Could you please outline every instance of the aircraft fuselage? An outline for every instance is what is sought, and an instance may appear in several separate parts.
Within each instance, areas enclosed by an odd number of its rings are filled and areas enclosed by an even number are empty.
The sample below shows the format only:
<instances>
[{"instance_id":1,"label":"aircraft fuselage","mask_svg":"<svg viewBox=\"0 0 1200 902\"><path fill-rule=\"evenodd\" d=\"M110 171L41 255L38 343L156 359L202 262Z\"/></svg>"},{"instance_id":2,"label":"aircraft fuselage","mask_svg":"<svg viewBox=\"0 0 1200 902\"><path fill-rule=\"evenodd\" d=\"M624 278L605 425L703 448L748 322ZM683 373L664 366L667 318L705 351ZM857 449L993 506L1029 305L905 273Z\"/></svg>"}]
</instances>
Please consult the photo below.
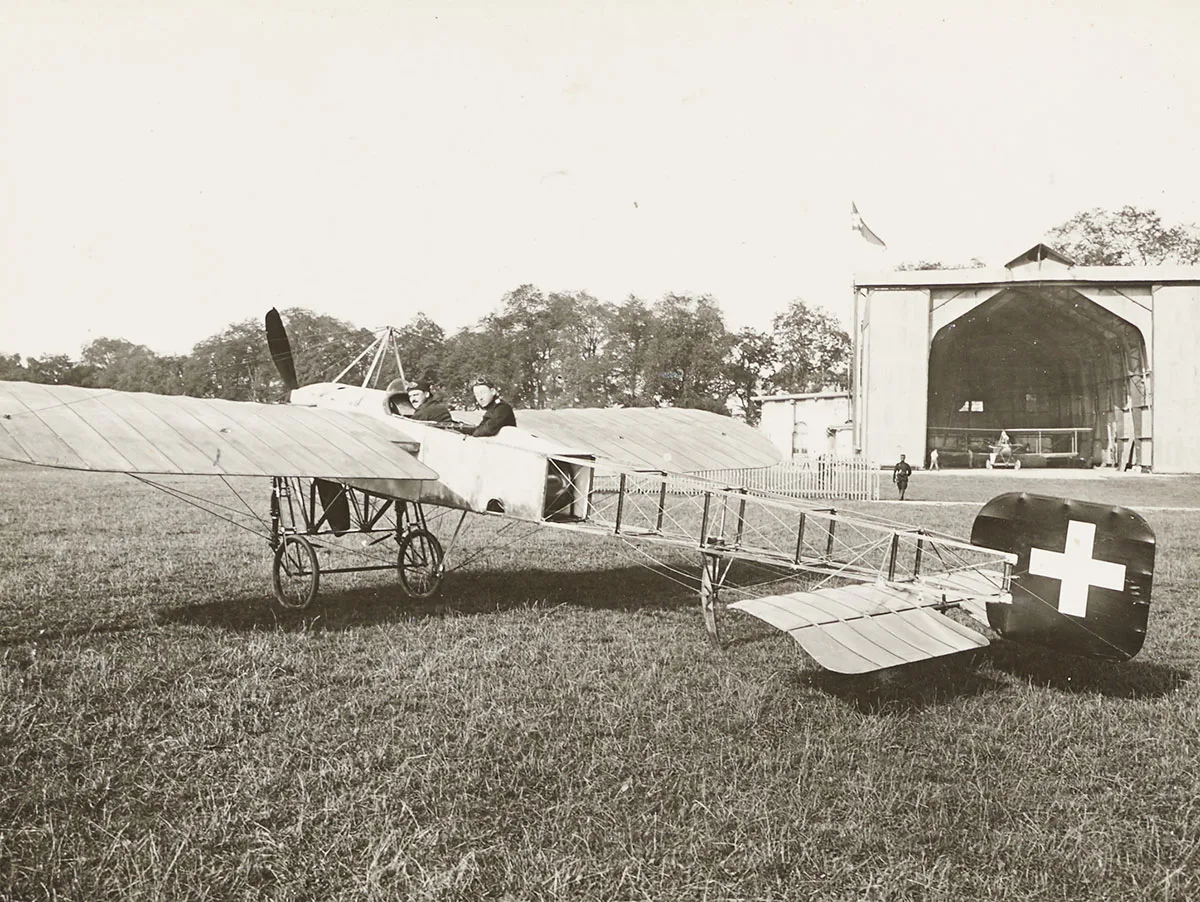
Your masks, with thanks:
<instances>
[{"instance_id":1,"label":"aircraft fuselage","mask_svg":"<svg viewBox=\"0 0 1200 902\"><path fill-rule=\"evenodd\" d=\"M320 383L299 388L291 393L292 404L351 409L381 419L396 433L396 445L438 473L438 480L347 479L347 485L388 497L481 513L491 512L538 522L551 518L586 520L593 457L545 440L517 427L506 427L496 436L480 439L391 412L385 391L335 383Z\"/></svg>"}]
</instances>

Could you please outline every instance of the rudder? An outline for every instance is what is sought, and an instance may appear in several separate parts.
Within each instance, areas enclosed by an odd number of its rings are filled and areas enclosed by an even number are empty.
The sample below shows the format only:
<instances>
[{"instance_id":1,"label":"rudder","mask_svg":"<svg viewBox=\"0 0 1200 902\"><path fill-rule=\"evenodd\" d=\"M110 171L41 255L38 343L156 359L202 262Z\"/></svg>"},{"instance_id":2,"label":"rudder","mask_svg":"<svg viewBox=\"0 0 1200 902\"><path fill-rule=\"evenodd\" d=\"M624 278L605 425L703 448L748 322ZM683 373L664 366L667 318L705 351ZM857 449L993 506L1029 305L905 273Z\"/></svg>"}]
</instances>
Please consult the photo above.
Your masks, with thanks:
<instances>
[{"instance_id":1,"label":"rudder","mask_svg":"<svg viewBox=\"0 0 1200 902\"><path fill-rule=\"evenodd\" d=\"M1014 553L1019 558L1013 569L1011 603L988 602L989 625L1005 638L1037 643L1079 655L1120 662L1136 656L1145 641L1155 553L1155 535L1145 519L1129 508L1026 493L1007 493L990 500L976 516L971 535L971 543Z\"/></svg>"}]
</instances>

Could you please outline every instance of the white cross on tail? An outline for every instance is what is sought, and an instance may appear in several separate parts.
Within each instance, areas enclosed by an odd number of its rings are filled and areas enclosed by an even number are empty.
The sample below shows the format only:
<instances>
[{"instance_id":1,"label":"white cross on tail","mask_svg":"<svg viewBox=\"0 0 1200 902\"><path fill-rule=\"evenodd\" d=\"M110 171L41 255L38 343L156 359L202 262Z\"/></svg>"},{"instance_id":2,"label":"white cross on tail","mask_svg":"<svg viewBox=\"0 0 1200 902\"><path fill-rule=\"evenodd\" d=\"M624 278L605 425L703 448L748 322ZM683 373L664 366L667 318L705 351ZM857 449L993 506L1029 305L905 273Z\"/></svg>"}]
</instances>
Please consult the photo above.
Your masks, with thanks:
<instances>
[{"instance_id":1,"label":"white cross on tail","mask_svg":"<svg viewBox=\"0 0 1200 902\"><path fill-rule=\"evenodd\" d=\"M1091 586L1119 590L1124 589L1126 565L1094 559L1093 552L1096 528L1095 524L1071 520L1068 525L1065 551L1053 552L1038 548L1031 548L1029 574L1061 580L1058 608L1061 613L1076 616L1086 616L1088 592Z\"/></svg>"}]
</instances>

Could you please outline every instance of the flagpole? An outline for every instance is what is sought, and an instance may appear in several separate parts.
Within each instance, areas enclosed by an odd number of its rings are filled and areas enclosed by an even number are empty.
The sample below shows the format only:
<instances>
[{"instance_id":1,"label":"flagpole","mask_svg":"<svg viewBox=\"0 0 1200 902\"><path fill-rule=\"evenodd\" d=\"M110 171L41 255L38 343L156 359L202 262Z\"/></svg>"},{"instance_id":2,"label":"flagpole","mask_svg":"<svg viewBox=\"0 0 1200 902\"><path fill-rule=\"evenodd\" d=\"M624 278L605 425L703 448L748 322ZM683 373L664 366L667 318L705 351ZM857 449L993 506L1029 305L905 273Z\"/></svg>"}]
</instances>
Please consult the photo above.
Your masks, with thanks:
<instances>
[{"instance_id":1,"label":"flagpole","mask_svg":"<svg viewBox=\"0 0 1200 902\"><path fill-rule=\"evenodd\" d=\"M869 370L863 365L861 372L852 372L850 379L856 449L864 458L869 460L866 423ZM860 365L862 355L868 352L864 347L867 340L862 334L859 321L859 300L854 270L858 264L859 256L856 251L850 254L853 318L852 353L854 357L853 365L856 370ZM851 206L851 218L852 230L866 243L886 250L886 243L865 223L853 200ZM862 314L864 318L869 317L869 297L864 296ZM852 242L857 247L857 242Z\"/></svg>"},{"instance_id":2,"label":"flagpole","mask_svg":"<svg viewBox=\"0 0 1200 902\"><path fill-rule=\"evenodd\" d=\"M858 397L859 381L857 377L858 373L860 347L858 321L859 317L858 304L858 298L852 255L850 280L852 295L852 322L851 327L852 349L852 358L849 371L849 381L851 405L853 420L853 453L861 453L860 424Z\"/></svg>"}]
</instances>

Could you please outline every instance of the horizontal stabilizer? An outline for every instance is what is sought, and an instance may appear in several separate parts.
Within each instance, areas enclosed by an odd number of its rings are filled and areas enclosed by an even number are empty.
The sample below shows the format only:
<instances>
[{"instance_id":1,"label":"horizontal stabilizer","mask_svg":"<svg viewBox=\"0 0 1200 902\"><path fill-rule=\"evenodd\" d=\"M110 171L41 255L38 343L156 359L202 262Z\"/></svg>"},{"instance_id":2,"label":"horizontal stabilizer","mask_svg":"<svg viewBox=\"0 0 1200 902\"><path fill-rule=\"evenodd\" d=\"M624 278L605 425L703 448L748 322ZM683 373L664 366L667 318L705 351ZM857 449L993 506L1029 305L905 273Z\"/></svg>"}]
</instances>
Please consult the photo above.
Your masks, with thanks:
<instances>
[{"instance_id":1,"label":"horizontal stabilizer","mask_svg":"<svg viewBox=\"0 0 1200 902\"><path fill-rule=\"evenodd\" d=\"M841 673L863 673L987 646L988 639L938 612L909 589L883 584L847 586L743 600L728 606L750 614L790 634L804 650L824 668Z\"/></svg>"},{"instance_id":2,"label":"horizontal stabilizer","mask_svg":"<svg viewBox=\"0 0 1200 902\"><path fill-rule=\"evenodd\" d=\"M988 625L987 602L1008 603L1012 597L1005 588L1003 574L994 570L976 569L966 569L942 573L923 574L914 586L918 591L939 596L941 601L955 604L984 625Z\"/></svg>"}]
</instances>

